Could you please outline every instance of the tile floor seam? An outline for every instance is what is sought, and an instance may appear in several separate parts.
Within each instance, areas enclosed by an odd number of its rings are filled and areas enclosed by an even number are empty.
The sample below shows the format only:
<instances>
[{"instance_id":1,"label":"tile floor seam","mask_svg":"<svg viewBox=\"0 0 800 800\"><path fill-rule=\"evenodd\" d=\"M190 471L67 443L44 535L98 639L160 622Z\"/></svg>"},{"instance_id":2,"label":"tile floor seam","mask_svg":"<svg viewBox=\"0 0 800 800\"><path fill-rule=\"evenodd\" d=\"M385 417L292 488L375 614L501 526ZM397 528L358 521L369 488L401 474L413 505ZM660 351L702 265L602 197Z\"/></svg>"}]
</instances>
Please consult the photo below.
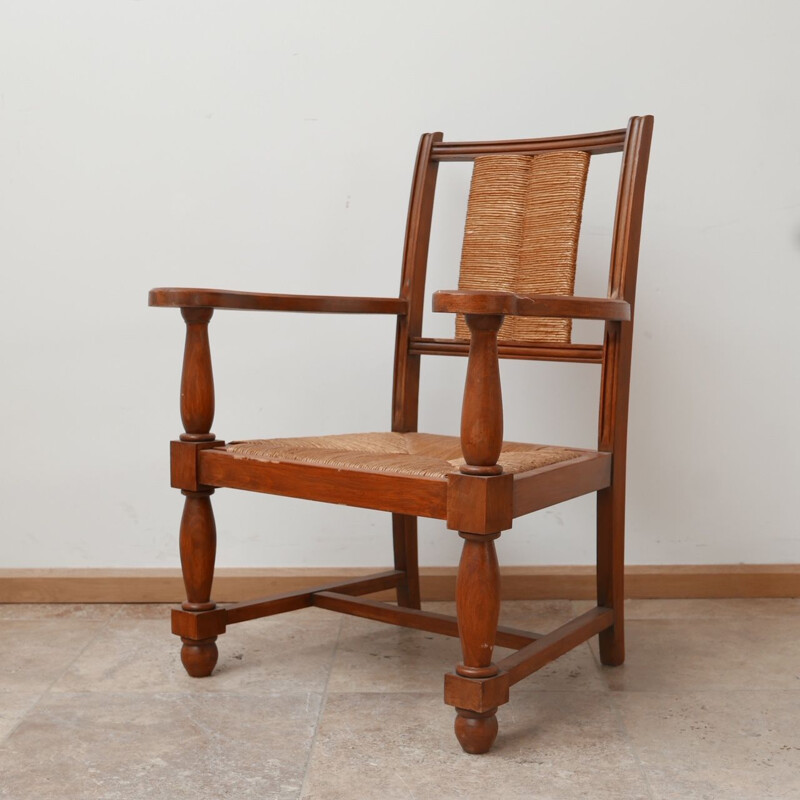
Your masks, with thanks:
<instances>
[{"instance_id":1,"label":"tile floor seam","mask_svg":"<svg viewBox=\"0 0 800 800\"><path fill-rule=\"evenodd\" d=\"M314 727L314 732L312 736L303 770L303 777L297 799L301 800L304 796L306 788L313 754L316 743L320 725L327 702L328 694L328 687L338 651L341 639L343 626L343 615L339 613L337 636L328 666L327 670L327 674L321 697L318 714Z\"/></svg>"},{"instance_id":2,"label":"tile floor seam","mask_svg":"<svg viewBox=\"0 0 800 800\"><path fill-rule=\"evenodd\" d=\"M604 693L616 717L620 728L628 744L640 775L643 781L650 800L656 800L648 777L640 758L635 743L628 730L621 713L614 699L615 692L607 681L608 670L616 668L602 665L599 655L591 645L593 638L585 643L589 650L602 678L605 689Z\"/></svg>"},{"instance_id":3,"label":"tile floor seam","mask_svg":"<svg viewBox=\"0 0 800 800\"><path fill-rule=\"evenodd\" d=\"M612 692L608 692L608 699L619 726L629 746L632 755L636 764L637 769L643 780L650 800L656 800L647 772L644 767L634 740L628 729L621 712L616 703Z\"/></svg>"},{"instance_id":4,"label":"tile floor seam","mask_svg":"<svg viewBox=\"0 0 800 800\"><path fill-rule=\"evenodd\" d=\"M25 712L16 723L0 741L0 747L7 743L27 717L37 709L45 696L50 693L53 687L68 671L87 649L96 640L114 618L121 613L122 605L112 615L102 622L95 633L85 644L75 656L75 657L68 662L65 667L43 690L36 700Z\"/></svg>"}]
</instances>

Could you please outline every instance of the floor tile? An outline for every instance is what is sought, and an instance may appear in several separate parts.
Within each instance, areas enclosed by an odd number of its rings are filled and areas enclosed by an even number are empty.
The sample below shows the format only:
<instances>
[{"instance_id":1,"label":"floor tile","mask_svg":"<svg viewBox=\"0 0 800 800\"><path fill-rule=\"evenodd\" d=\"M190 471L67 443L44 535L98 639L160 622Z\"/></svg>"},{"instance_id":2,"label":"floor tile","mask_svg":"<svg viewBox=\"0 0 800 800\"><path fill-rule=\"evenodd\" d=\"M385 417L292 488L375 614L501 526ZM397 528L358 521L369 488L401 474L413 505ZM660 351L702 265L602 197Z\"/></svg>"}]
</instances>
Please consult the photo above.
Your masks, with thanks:
<instances>
[{"instance_id":1,"label":"floor tile","mask_svg":"<svg viewBox=\"0 0 800 800\"><path fill-rule=\"evenodd\" d=\"M607 694L583 692L572 695L544 693L526 695L499 710L500 733L491 753L479 757L463 754L453 734L454 709L442 705L441 695L381 694L328 694L302 795L305 800L409 800L468 800L493 796L518 800L566 800L591 797L595 800L648 800L646 784Z\"/></svg>"},{"instance_id":2,"label":"floor tile","mask_svg":"<svg viewBox=\"0 0 800 800\"><path fill-rule=\"evenodd\" d=\"M312 694L249 696L225 694L152 695L150 694L53 694L43 700L0 747L0 796L17 800L48 800L52 798L79 798L83 800L197 800L224 798L297 799L319 709L320 695Z\"/></svg>"},{"instance_id":3,"label":"floor tile","mask_svg":"<svg viewBox=\"0 0 800 800\"><path fill-rule=\"evenodd\" d=\"M622 666L602 668L609 688L619 691L654 691L659 692L776 689L800 690L800 616L793 618L666 620L633 620L626 624L626 662ZM596 654L597 642L594 638L589 644Z\"/></svg>"},{"instance_id":4,"label":"floor tile","mask_svg":"<svg viewBox=\"0 0 800 800\"><path fill-rule=\"evenodd\" d=\"M460 659L460 645L458 639L410 629L400 628L363 619L344 619L340 639L333 662L328 687L331 692L442 692L444 672L449 672Z\"/></svg>"},{"instance_id":5,"label":"floor tile","mask_svg":"<svg viewBox=\"0 0 800 800\"><path fill-rule=\"evenodd\" d=\"M165 692L176 691L207 692L247 692L255 694L304 691L323 691L341 623L339 616L315 608L300 615L289 614L246 622L232 626L218 639L219 661L211 677L199 679L189 678L180 662L180 640L170 632L169 616L162 619L115 619L80 656L54 687L54 691L78 692L87 691Z\"/></svg>"},{"instance_id":6,"label":"floor tile","mask_svg":"<svg viewBox=\"0 0 800 800\"><path fill-rule=\"evenodd\" d=\"M62 674L70 664L99 632L104 626L104 622L68 618L52 620L6 620L3 624L4 643L3 648L3 668L0 672L0 691L41 692Z\"/></svg>"},{"instance_id":7,"label":"floor tile","mask_svg":"<svg viewBox=\"0 0 800 800\"><path fill-rule=\"evenodd\" d=\"M119 612L116 619L121 620L135 620L142 619L165 620L169 621L171 617L171 609L179 607L179 604L147 603L134 603L119 606Z\"/></svg>"},{"instance_id":8,"label":"floor tile","mask_svg":"<svg viewBox=\"0 0 800 800\"><path fill-rule=\"evenodd\" d=\"M550 629L570 620L574 616L572 600L521 600L519 601L506 601L501 603L500 616L500 624L524 629L542 633L548 633ZM456 612L455 602L439 601L437 602L427 602L423 604L423 609L454 616Z\"/></svg>"},{"instance_id":9,"label":"floor tile","mask_svg":"<svg viewBox=\"0 0 800 800\"><path fill-rule=\"evenodd\" d=\"M124 606L112 604L34 604L10 603L8 604L0 604L0 620L41 620L64 619L97 620L107 620L117 615Z\"/></svg>"},{"instance_id":10,"label":"floor tile","mask_svg":"<svg viewBox=\"0 0 800 800\"><path fill-rule=\"evenodd\" d=\"M444 672L450 672L461 659L460 643L457 638L397 627L360 618L346 617L343 621L340 639L330 676L329 690L333 692L396 692L442 692ZM584 644L518 684L512 691L549 690L557 691L604 690L606 686L591 651ZM503 624L547 633L570 619L571 607L568 601L525 601L505 604L502 620ZM445 603L425 604L425 609L442 613L455 614L454 604ZM495 662L513 651L503 648L495 648Z\"/></svg>"},{"instance_id":11,"label":"floor tile","mask_svg":"<svg viewBox=\"0 0 800 800\"><path fill-rule=\"evenodd\" d=\"M0 798L152 799L299 798L329 800L486 798L487 790L507 798L631 800L798 800L800 767L800 617L797 600L660 600L627 602L628 661L621 668L599 668L593 639L511 688L511 701L499 710L501 733L492 752L479 758L462 754L452 732L453 711L442 703L442 675L460 659L459 640L310 609L232 626L220 639L220 663L212 679L188 679L179 663L179 641L169 631L170 606L3 606L7 663L0 677ZM502 623L546 633L585 610L579 601L524 601L503 604ZM426 609L453 614L453 603L435 603ZM313 733L327 685L320 727Z\"/></svg>"},{"instance_id":12,"label":"floor tile","mask_svg":"<svg viewBox=\"0 0 800 800\"><path fill-rule=\"evenodd\" d=\"M629 599L625 601L624 611L626 620L657 619L715 619L719 618L740 619L755 619L775 617L800 617L800 598L692 598L668 599ZM593 600L573 601L575 617L597 605Z\"/></svg>"},{"instance_id":13,"label":"floor tile","mask_svg":"<svg viewBox=\"0 0 800 800\"><path fill-rule=\"evenodd\" d=\"M37 692L2 691L0 695L0 741L10 734L17 725L42 695Z\"/></svg>"},{"instance_id":14,"label":"floor tile","mask_svg":"<svg viewBox=\"0 0 800 800\"><path fill-rule=\"evenodd\" d=\"M626 619L744 619L781 618L785 617L800 618L800 600L793 598L772 598L690 599L636 599L626 601L625 608Z\"/></svg>"},{"instance_id":15,"label":"floor tile","mask_svg":"<svg viewBox=\"0 0 800 800\"><path fill-rule=\"evenodd\" d=\"M759 691L664 694L646 693L619 693L612 698L635 747L656 800L727 800L794 799L800 797L800 692Z\"/></svg>"}]
</instances>

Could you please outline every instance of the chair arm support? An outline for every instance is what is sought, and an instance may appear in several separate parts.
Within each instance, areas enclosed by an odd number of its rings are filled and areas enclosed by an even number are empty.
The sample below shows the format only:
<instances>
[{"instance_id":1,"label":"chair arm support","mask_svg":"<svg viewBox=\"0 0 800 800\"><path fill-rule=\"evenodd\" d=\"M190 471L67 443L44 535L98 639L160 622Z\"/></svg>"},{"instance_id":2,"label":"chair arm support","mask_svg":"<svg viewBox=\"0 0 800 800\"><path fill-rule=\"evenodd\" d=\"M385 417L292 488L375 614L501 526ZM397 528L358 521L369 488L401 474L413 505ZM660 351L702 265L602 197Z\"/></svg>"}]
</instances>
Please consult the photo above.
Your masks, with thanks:
<instances>
[{"instance_id":1,"label":"chair arm support","mask_svg":"<svg viewBox=\"0 0 800 800\"><path fill-rule=\"evenodd\" d=\"M550 295L522 295L510 292L471 290L449 290L435 292L433 296L433 310L437 312L446 312L470 314L480 314L595 319L613 321L629 321L631 317L631 308L627 301L616 299Z\"/></svg>"},{"instance_id":2,"label":"chair arm support","mask_svg":"<svg viewBox=\"0 0 800 800\"><path fill-rule=\"evenodd\" d=\"M485 476L501 474L503 468L496 464L501 451L503 436L503 408L498 356L497 335L503 320L503 314L477 314L467 313L465 319L471 334L461 420L461 449L466 463L459 468L462 474Z\"/></svg>"},{"instance_id":3,"label":"chair arm support","mask_svg":"<svg viewBox=\"0 0 800 800\"><path fill-rule=\"evenodd\" d=\"M149 306L180 308L209 308L272 311L286 311L324 313L356 313L405 315L407 311L407 300L400 298L383 298L367 297L298 295L245 292L192 288L154 288L149 293Z\"/></svg>"}]
</instances>

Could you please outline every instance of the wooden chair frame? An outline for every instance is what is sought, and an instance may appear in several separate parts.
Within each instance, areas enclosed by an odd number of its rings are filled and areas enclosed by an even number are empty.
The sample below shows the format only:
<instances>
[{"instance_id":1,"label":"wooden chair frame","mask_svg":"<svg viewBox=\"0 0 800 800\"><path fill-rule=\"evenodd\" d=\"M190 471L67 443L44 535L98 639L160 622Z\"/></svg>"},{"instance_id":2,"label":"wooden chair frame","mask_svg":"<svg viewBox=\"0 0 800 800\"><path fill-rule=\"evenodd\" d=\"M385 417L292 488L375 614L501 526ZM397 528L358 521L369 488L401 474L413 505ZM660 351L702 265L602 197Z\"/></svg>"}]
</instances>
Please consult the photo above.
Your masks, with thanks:
<instances>
[{"instance_id":1,"label":"wooden chair frame","mask_svg":"<svg viewBox=\"0 0 800 800\"><path fill-rule=\"evenodd\" d=\"M653 121L649 116L631 118L627 129L574 136L514 141L449 143L438 132L421 137L412 185L399 298L299 296L192 289L153 289L149 305L180 308L187 327L181 386L181 414L185 432L171 444L171 482L186 498L180 529L180 549L187 599L172 615L173 632L182 637L182 661L190 676L209 676L217 661L216 639L231 624L311 606L460 638L464 660L445 679L445 703L456 707L456 735L466 752L486 753L497 734L496 708L509 700L509 687L597 633L601 659L607 665L620 665L625 657L623 607L626 444L634 302L644 191ZM234 458L211 431L215 398L207 327L215 308L330 313L396 314L397 318L392 421L393 432L417 431L420 367L422 355L469 355L460 435L465 466L441 479L295 463L275 463ZM439 162L473 160L482 154L535 154L556 150L581 150L593 154L623 152L607 297L521 296L509 292L441 291L434 294L434 311L465 313L472 340L422 338L423 302L435 186ZM367 507L393 513L394 569L370 576L230 605L217 605L211 600L216 534L210 496L220 486ZM547 635L499 626L500 578L494 541L517 517L589 492L597 492L597 606ZM502 437L502 406L498 357L602 364L597 448L567 462L515 474L504 474L497 463ZM441 518L464 539L456 590L457 618L420 610L416 517ZM496 334L505 314L606 320L603 345L499 342ZM361 597L388 588L396 589L397 605ZM493 663L493 645L516 649L514 654Z\"/></svg>"}]
</instances>

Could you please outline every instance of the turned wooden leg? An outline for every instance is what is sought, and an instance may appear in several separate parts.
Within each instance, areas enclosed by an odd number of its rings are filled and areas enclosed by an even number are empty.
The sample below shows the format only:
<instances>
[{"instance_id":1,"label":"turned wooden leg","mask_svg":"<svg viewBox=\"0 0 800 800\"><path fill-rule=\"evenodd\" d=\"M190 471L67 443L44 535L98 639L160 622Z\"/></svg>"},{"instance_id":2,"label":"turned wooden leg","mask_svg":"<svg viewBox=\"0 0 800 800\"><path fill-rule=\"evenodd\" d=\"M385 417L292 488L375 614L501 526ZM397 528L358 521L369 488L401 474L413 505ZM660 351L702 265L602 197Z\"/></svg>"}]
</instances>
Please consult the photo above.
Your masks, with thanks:
<instances>
[{"instance_id":1,"label":"turned wooden leg","mask_svg":"<svg viewBox=\"0 0 800 800\"><path fill-rule=\"evenodd\" d=\"M503 470L498 461L502 448L503 424L502 398L498 357L497 334L503 320L503 315L465 314L465 320L470 330L470 347L462 410L460 442L465 463L459 467L460 473L477 481L502 474ZM479 680L496 676L499 671L492 659L500 608L500 576L494 541L500 534L491 530L478 533L458 532L464 540L457 578L456 597L458 624L463 660L455 669L457 675L465 679ZM467 708L459 702L456 706L455 734L464 751L474 754L486 753L491 747L498 732L495 708Z\"/></svg>"},{"instance_id":2,"label":"turned wooden leg","mask_svg":"<svg viewBox=\"0 0 800 800\"><path fill-rule=\"evenodd\" d=\"M182 489L185 501L180 530L180 554L187 599L182 605L183 612L209 612L217 606L210 599L216 548L216 528L210 499L213 489L200 487L196 474L198 449L214 444L215 436L210 431L214 416L215 405L213 376L207 326L213 314L212 308L183 308L181 312L186 324L186 334L181 382L180 409L185 432L180 437L180 444L173 454L173 485L188 487ZM193 639L182 636L181 660L188 674L195 678L211 675L218 658L216 637ZM184 451L188 446L194 449L189 458L190 469L187 476ZM175 481L176 471L188 483Z\"/></svg>"},{"instance_id":3,"label":"turned wooden leg","mask_svg":"<svg viewBox=\"0 0 800 800\"><path fill-rule=\"evenodd\" d=\"M475 534L460 532L464 542L458 573L456 591L457 614L463 661L454 669L459 676L476 679L490 677L498 674L498 667L491 662L500 610L500 576L494 541L500 534ZM467 753L478 754L488 752L498 732L495 708L480 712L458 707L455 725L456 738Z\"/></svg>"},{"instance_id":4,"label":"turned wooden leg","mask_svg":"<svg viewBox=\"0 0 800 800\"><path fill-rule=\"evenodd\" d=\"M599 648L601 663L610 666L620 666L625 659L624 614L624 488L612 486L599 492L597 496L597 589L598 605L614 609L614 625L599 634Z\"/></svg>"},{"instance_id":5,"label":"turned wooden leg","mask_svg":"<svg viewBox=\"0 0 800 800\"><path fill-rule=\"evenodd\" d=\"M402 607L417 609L421 608L419 579L418 552L417 517L393 513L393 537L395 569L405 571L405 577L402 583L397 586L397 604Z\"/></svg>"},{"instance_id":6,"label":"turned wooden leg","mask_svg":"<svg viewBox=\"0 0 800 800\"><path fill-rule=\"evenodd\" d=\"M187 599L182 605L183 611L198 612L212 610L217 606L210 598L214 568L216 545L216 529L210 497L214 490L195 491L182 491L186 499L180 529L180 550L182 569ZM195 640L182 637L181 661L191 677L205 677L211 674L217 662L218 653L215 636L207 639Z\"/></svg>"}]
</instances>

